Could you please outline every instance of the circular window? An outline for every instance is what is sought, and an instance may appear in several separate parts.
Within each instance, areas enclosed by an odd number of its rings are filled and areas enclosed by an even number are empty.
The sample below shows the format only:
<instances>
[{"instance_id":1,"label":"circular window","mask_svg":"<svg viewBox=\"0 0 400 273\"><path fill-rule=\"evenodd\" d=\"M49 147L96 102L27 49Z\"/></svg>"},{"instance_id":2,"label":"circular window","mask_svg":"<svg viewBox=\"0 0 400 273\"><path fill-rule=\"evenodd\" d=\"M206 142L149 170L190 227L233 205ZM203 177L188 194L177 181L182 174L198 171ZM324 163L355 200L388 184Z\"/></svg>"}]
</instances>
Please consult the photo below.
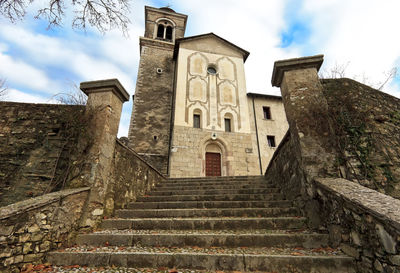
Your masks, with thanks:
<instances>
[{"instance_id":1,"label":"circular window","mask_svg":"<svg viewBox=\"0 0 400 273\"><path fill-rule=\"evenodd\" d=\"M207 72L212 75L215 75L217 72L216 68L214 66L210 66L207 68Z\"/></svg>"}]
</instances>

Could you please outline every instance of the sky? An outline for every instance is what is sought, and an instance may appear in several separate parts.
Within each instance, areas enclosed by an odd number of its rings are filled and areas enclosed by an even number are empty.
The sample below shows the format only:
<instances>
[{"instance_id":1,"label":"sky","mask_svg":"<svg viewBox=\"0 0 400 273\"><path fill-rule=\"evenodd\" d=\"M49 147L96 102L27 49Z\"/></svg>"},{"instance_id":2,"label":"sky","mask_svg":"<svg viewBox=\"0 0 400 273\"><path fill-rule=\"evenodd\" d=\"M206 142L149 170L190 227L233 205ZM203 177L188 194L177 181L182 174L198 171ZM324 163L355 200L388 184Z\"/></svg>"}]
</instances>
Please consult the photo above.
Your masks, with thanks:
<instances>
[{"instance_id":1,"label":"sky","mask_svg":"<svg viewBox=\"0 0 400 273\"><path fill-rule=\"evenodd\" d=\"M185 37L212 32L250 52L250 55L245 64L247 92L280 95L279 89L271 86L271 78L274 61L279 60L319 54L324 54L324 62L320 72L327 77L334 68L344 69L346 76L376 87L386 79L393 68L400 68L400 17L398 13L400 9L400 0L273 0L201 0L132 0L131 5L130 21L128 36L124 36L120 30L113 30L103 34L89 27L86 31L71 29L71 12L67 13L63 27L49 29L46 21L34 19L35 12L40 4L40 0L36 0L28 9L28 14L23 20L12 23L0 16L0 79L5 79L8 90L5 99L11 101L37 103L53 103L56 94L73 92L80 82L113 78L118 78L130 95L134 94L140 54L139 49L139 37L144 35L144 6L162 7L168 5L177 12L189 15ZM132 106L132 98L124 105L118 136L127 136ZM398 74L384 86L383 91L400 98L400 78Z\"/></svg>"}]
</instances>

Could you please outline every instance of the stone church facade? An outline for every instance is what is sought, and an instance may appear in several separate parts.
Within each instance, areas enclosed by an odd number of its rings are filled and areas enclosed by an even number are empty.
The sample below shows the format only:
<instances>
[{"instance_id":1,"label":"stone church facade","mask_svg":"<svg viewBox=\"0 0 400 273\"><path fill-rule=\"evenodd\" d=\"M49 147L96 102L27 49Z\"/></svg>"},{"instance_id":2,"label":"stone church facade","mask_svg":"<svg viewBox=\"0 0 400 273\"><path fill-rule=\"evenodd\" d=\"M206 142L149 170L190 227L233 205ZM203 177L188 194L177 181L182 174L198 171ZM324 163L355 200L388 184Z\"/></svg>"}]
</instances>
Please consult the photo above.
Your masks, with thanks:
<instances>
[{"instance_id":1,"label":"stone church facade","mask_svg":"<svg viewBox=\"0 0 400 273\"><path fill-rule=\"evenodd\" d=\"M129 145L163 173L171 177L228 176L253 175L263 174L276 148L287 131L288 126L281 98L277 96L247 93L244 66L249 52L212 33L188 37L184 37L187 16L175 12L169 8L159 8L145 7L145 34L140 39L140 61L129 134Z\"/></svg>"}]
</instances>

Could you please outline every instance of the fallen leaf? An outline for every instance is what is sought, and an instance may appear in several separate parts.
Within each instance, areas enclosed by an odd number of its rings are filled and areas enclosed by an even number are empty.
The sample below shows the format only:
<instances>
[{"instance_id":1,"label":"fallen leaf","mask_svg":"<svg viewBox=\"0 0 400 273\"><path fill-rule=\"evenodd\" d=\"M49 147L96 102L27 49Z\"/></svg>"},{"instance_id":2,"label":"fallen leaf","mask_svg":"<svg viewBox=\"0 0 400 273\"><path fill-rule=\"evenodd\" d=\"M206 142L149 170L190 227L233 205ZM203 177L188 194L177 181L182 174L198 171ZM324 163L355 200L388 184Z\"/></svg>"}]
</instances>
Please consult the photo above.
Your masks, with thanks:
<instances>
[{"instance_id":1,"label":"fallen leaf","mask_svg":"<svg viewBox=\"0 0 400 273\"><path fill-rule=\"evenodd\" d=\"M291 255L296 256L305 256L305 254L298 252L292 252Z\"/></svg>"}]
</instances>

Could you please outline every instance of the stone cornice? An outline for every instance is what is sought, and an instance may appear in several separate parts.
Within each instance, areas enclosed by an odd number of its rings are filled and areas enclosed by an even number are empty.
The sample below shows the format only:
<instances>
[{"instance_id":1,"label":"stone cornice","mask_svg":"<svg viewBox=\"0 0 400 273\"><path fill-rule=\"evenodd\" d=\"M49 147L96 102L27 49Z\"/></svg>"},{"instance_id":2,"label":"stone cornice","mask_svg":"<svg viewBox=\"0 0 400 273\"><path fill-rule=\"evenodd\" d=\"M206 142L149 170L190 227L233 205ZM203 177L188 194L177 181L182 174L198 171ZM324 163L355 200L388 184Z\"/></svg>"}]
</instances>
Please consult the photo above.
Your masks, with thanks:
<instances>
[{"instance_id":1,"label":"stone cornice","mask_svg":"<svg viewBox=\"0 0 400 273\"><path fill-rule=\"evenodd\" d=\"M323 62L323 55L316 55L314 56L304 57L275 61L273 71L271 82L273 86L280 87L283 77L285 71L296 70L310 68L314 68L318 71L321 66Z\"/></svg>"},{"instance_id":2,"label":"stone cornice","mask_svg":"<svg viewBox=\"0 0 400 273\"><path fill-rule=\"evenodd\" d=\"M164 49L173 50L174 48L174 43L161 40L153 39L144 37L140 37L140 48L141 50L142 46L147 46L159 48Z\"/></svg>"},{"instance_id":3,"label":"stone cornice","mask_svg":"<svg viewBox=\"0 0 400 273\"><path fill-rule=\"evenodd\" d=\"M123 102L129 101L129 94L118 80L119 79L109 79L105 80L91 81L86 82L82 82L80 85L80 89L87 95L91 93L111 91Z\"/></svg>"}]
</instances>

